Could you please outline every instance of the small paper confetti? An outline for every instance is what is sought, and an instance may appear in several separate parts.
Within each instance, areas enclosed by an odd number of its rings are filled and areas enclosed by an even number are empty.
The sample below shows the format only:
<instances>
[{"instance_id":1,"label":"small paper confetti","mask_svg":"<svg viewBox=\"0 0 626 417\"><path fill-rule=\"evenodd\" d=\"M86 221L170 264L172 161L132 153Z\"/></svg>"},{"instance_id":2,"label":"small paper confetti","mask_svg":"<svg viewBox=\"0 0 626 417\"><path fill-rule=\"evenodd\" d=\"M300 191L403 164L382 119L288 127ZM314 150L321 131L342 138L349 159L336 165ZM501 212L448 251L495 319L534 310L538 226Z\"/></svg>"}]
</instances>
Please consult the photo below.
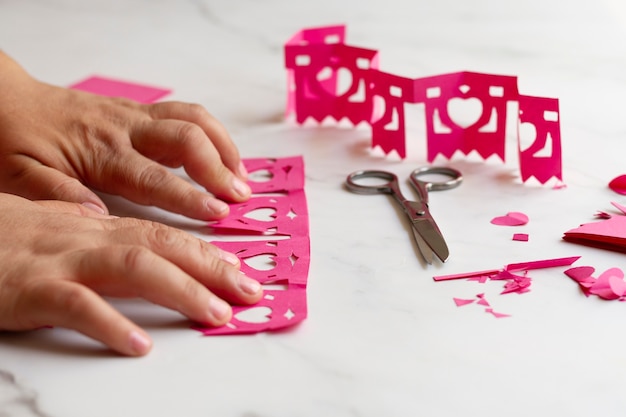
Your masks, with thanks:
<instances>
[{"instance_id":1,"label":"small paper confetti","mask_svg":"<svg viewBox=\"0 0 626 417\"><path fill-rule=\"evenodd\" d=\"M517 241L522 241L527 242L529 239L529 235L524 233L516 233L515 235L514 233L512 240Z\"/></svg>"}]
</instances>

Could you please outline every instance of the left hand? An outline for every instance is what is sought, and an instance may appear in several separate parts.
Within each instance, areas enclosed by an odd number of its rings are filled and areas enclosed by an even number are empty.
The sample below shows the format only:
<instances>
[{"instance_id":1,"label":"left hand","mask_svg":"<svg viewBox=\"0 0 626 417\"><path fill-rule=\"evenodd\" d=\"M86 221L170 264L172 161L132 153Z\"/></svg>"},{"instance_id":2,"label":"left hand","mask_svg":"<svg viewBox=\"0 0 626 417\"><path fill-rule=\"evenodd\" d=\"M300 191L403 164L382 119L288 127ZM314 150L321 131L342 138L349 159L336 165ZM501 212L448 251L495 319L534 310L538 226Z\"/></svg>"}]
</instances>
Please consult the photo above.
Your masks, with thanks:
<instances>
[{"instance_id":1,"label":"left hand","mask_svg":"<svg viewBox=\"0 0 626 417\"><path fill-rule=\"evenodd\" d=\"M235 146L223 126L200 105L172 102L144 105L125 99L104 97L45 84L34 79L0 50L0 192L7 192L35 200L52 199L81 203L107 215L108 209L99 197L88 188L119 195L140 204L153 205L199 220L216 220L228 215L228 206L224 201L240 202L249 199L250 189L244 181L247 175ZM203 192L165 168L183 166L190 177L209 192Z\"/></svg>"}]
</instances>

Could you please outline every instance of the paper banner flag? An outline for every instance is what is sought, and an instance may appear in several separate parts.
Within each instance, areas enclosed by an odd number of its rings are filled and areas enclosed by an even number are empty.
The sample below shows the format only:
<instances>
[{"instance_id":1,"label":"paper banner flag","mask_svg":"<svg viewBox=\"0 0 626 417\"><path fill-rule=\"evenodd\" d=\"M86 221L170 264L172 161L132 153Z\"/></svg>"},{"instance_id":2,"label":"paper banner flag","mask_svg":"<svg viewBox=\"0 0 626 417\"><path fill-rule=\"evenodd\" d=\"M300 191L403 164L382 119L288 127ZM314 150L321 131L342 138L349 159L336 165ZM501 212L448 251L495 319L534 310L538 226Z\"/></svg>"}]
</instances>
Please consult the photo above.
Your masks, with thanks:
<instances>
[{"instance_id":1,"label":"paper banner flag","mask_svg":"<svg viewBox=\"0 0 626 417\"><path fill-rule=\"evenodd\" d=\"M304 190L291 191L288 195L279 195L268 197L263 196L253 197L243 203L230 204L230 215L226 218L210 224L211 229L216 232L225 233L237 232L251 234L302 236L308 232L308 211Z\"/></svg>"},{"instance_id":2,"label":"paper banner flag","mask_svg":"<svg viewBox=\"0 0 626 417\"><path fill-rule=\"evenodd\" d=\"M345 117L354 124L367 122L372 128L372 147L379 147L387 154L395 152L402 158L406 158L405 103L424 103L427 132L427 159L430 163L439 155L450 159L458 152L467 155L474 151L485 160L495 154L504 162L505 156L507 105L511 102L519 102L518 133L533 130L532 143L523 149L519 146L521 176L524 181L534 176L542 184L554 177L562 181L559 100L519 95L516 77L465 71L413 79L384 72L378 69L378 51L345 44L345 25L302 29L285 44L284 51L288 82L287 115L294 112L298 123L304 123L309 117L321 123L327 116L339 121Z\"/></svg>"},{"instance_id":3,"label":"paper banner flag","mask_svg":"<svg viewBox=\"0 0 626 417\"><path fill-rule=\"evenodd\" d=\"M289 191L300 190L304 188L304 171L302 158L298 157L279 158L281 159L269 158L244 159L244 165L249 173L249 179L248 183L251 188L253 193L262 193L285 192Z\"/></svg>"},{"instance_id":4,"label":"paper banner flag","mask_svg":"<svg viewBox=\"0 0 626 417\"><path fill-rule=\"evenodd\" d=\"M226 251L236 254L242 262L241 269L246 275L262 283L279 282L283 281L292 284L306 285L308 274L310 249L308 237L295 237L290 239L263 241L232 242L228 241L212 243ZM262 270L254 268L249 262L252 258L267 256L272 264Z\"/></svg>"}]
</instances>

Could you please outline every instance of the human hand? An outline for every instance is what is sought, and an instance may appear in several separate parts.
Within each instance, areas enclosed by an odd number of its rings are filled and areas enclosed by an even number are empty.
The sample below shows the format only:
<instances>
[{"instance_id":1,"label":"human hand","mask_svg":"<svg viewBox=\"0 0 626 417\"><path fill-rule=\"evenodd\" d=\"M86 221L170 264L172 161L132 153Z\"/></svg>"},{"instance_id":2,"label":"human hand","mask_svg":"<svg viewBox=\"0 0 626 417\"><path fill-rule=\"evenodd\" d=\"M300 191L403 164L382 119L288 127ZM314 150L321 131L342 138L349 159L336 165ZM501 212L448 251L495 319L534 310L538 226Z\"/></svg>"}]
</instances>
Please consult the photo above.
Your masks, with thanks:
<instances>
[{"instance_id":1,"label":"human hand","mask_svg":"<svg viewBox=\"0 0 626 417\"><path fill-rule=\"evenodd\" d=\"M81 203L107 215L108 208L91 189L122 196L139 204L153 205L200 220L216 220L228 215L228 205L223 201L242 202L250 197L250 189L244 181L247 175L235 146L223 126L201 106L177 102L142 105L126 99L110 98L48 85L35 80L0 50L0 192L7 192L35 200L53 199ZM183 166L190 177L209 192L203 192L165 168Z\"/></svg>"},{"instance_id":2,"label":"human hand","mask_svg":"<svg viewBox=\"0 0 626 417\"><path fill-rule=\"evenodd\" d=\"M250 304L257 302L263 293L260 284L239 271L239 262L236 256L181 231L150 221L102 215L79 204L56 201L30 201L14 195L0 193L0 227L3 235L0 244L0 330L28 330L50 325L74 329L102 342L122 354L135 356L144 355L150 350L152 343L146 332L117 311L100 296L125 297L139 297L180 312L192 320L211 326L218 326L229 322L232 312L229 303Z\"/></svg>"}]
</instances>

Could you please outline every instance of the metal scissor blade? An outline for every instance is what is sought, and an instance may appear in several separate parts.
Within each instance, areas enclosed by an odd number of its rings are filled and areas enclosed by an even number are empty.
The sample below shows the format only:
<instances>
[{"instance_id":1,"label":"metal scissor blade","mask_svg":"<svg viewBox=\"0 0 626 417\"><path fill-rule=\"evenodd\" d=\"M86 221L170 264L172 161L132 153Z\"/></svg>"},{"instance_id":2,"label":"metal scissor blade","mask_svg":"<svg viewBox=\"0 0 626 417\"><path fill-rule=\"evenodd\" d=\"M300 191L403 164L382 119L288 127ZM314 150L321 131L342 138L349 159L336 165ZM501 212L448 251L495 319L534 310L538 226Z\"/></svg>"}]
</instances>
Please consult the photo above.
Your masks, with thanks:
<instances>
[{"instance_id":1,"label":"metal scissor blade","mask_svg":"<svg viewBox=\"0 0 626 417\"><path fill-rule=\"evenodd\" d=\"M437 226L433 220L428 218L424 218L422 219L418 219L413 222L414 233L419 234L428 247L432 250L443 263L449 258L449 250L446 243ZM432 263L432 253L431 256L430 254Z\"/></svg>"},{"instance_id":2,"label":"metal scissor blade","mask_svg":"<svg viewBox=\"0 0 626 417\"><path fill-rule=\"evenodd\" d=\"M420 251L424 259L428 264L432 264L433 260L433 251L422 237L415 227L412 227L413 234L416 242Z\"/></svg>"}]
</instances>

